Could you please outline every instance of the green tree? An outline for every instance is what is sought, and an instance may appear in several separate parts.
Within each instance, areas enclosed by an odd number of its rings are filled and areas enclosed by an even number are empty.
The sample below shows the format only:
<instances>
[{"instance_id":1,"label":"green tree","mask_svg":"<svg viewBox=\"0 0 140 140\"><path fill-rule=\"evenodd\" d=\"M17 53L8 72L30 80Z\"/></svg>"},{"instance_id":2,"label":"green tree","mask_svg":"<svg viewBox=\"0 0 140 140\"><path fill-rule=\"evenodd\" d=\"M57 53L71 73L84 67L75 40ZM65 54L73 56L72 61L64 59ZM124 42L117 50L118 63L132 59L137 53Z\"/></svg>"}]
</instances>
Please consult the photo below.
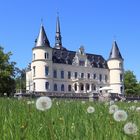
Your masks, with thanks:
<instances>
[{"instance_id":1,"label":"green tree","mask_svg":"<svg viewBox=\"0 0 140 140\"><path fill-rule=\"evenodd\" d=\"M136 95L140 94L140 85L137 81L136 77L133 72L133 71L128 70L126 71L125 71L124 75L124 79L125 93L127 95Z\"/></svg>"},{"instance_id":2,"label":"green tree","mask_svg":"<svg viewBox=\"0 0 140 140\"><path fill-rule=\"evenodd\" d=\"M24 69L20 70L18 67L16 71L17 72L16 79L15 77L16 87L16 92L26 92L26 70Z\"/></svg>"},{"instance_id":3,"label":"green tree","mask_svg":"<svg viewBox=\"0 0 140 140\"><path fill-rule=\"evenodd\" d=\"M0 45L0 96L3 96L5 92L6 93L7 93L8 96L13 93L14 93L15 89L15 78L14 80L15 74L15 64L17 63L13 62L10 62L10 57L12 54L11 52L5 53L4 54L4 50Z\"/></svg>"}]
</instances>

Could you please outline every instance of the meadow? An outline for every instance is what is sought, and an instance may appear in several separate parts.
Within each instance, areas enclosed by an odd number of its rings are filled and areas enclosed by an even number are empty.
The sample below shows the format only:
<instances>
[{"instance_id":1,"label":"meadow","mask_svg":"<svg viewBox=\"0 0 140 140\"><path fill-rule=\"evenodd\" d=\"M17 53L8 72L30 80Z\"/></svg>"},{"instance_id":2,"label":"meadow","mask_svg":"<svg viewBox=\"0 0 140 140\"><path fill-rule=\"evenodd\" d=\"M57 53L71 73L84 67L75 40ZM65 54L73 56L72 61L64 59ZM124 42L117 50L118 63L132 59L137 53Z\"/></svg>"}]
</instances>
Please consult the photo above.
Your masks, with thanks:
<instances>
[{"instance_id":1,"label":"meadow","mask_svg":"<svg viewBox=\"0 0 140 140\"><path fill-rule=\"evenodd\" d=\"M13 99L1 98L0 101L0 140L140 140L140 110L135 108L140 106L140 102L129 102L131 103L125 102L100 102L94 101L94 102L75 100L64 100L52 99L52 106L47 110L43 111L36 109L36 100L22 99L21 100ZM126 111L127 115L127 119L122 121L117 121L113 118L113 114L109 113L109 108L112 104L117 105L119 109ZM129 134L125 133L124 129L124 125L129 122L136 124L137 128L136 132L133 134Z\"/></svg>"}]
</instances>

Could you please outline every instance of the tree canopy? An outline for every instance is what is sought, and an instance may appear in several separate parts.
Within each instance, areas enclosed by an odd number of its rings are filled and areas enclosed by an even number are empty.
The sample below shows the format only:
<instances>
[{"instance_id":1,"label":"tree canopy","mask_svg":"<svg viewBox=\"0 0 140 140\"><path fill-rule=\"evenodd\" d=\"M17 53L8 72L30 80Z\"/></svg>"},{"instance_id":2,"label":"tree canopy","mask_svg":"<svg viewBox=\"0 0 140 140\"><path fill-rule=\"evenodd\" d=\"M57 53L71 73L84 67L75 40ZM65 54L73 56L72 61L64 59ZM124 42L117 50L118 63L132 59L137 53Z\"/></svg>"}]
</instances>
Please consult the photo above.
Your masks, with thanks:
<instances>
[{"instance_id":1,"label":"tree canopy","mask_svg":"<svg viewBox=\"0 0 140 140\"><path fill-rule=\"evenodd\" d=\"M140 95L140 84L137 80L135 75L134 75L133 71L128 70L126 71L125 71L124 75L124 79L125 93L127 95Z\"/></svg>"},{"instance_id":2,"label":"tree canopy","mask_svg":"<svg viewBox=\"0 0 140 140\"><path fill-rule=\"evenodd\" d=\"M5 92L6 93L9 95L12 94L15 90L15 82L14 78L16 73L15 72L15 64L17 63L13 62L10 62L10 57L12 54L11 52L5 53L3 48L0 45L0 96L3 96Z\"/></svg>"}]
</instances>

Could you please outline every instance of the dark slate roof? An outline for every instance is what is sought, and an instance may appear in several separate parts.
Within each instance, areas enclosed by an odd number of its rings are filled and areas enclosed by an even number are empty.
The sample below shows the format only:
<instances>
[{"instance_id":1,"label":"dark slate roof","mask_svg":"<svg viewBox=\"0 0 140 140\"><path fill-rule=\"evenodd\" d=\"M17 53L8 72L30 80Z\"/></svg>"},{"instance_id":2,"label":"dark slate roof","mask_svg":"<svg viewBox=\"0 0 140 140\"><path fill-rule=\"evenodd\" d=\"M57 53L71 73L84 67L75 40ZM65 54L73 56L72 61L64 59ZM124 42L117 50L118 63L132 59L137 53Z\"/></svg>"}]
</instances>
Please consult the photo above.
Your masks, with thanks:
<instances>
[{"instance_id":1,"label":"dark slate roof","mask_svg":"<svg viewBox=\"0 0 140 140\"><path fill-rule=\"evenodd\" d=\"M117 44L115 40L112 45L112 49L110 53L109 59L122 59L123 61L123 59L120 52Z\"/></svg>"},{"instance_id":2,"label":"dark slate roof","mask_svg":"<svg viewBox=\"0 0 140 140\"><path fill-rule=\"evenodd\" d=\"M66 64L72 65L73 59L75 56L76 52L75 51L71 51L64 49L66 48L60 49L53 48L53 55L52 57L53 63L57 63ZM108 68L107 63L107 61L100 55L90 54L88 53L86 54L87 58L92 66L92 67L101 68Z\"/></svg>"},{"instance_id":3,"label":"dark slate roof","mask_svg":"<svg viewBox=\"0 0 140 140\"><path fill-rule=\"evenodd\" d=\"M43 25L41 25L38 37L35 42L36 43L35 46L38 47L43 47L41 46L46 47L50 47L50 44L48 39Z\"/></svg>"}]
</instances>

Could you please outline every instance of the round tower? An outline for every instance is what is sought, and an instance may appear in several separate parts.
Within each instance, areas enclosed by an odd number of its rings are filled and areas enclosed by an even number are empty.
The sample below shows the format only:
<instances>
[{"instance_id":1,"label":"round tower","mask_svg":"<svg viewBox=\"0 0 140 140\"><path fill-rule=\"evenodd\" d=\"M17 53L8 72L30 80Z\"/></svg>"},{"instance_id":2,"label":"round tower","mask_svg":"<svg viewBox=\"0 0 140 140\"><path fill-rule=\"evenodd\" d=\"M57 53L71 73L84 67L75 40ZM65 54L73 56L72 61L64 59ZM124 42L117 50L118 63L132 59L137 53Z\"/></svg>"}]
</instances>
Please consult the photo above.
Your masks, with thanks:
<instances>
[{"instance_id":1,"label":"round tower","mask_svg":"<svg viewBox=\"0 0 140 140\"><path fill-rule=\"evenodd\" d=\"M47 92L51 91L52 87L51 88L52 82L51 76L52 68L52 49L49 42L43 26L42 24L40 30L38 37L35 42L35 46L32 50L32 52L33 56L31 65L32 73L32 90L35 92Z\"/></svg>"},{"instance_id":2,"label":"round tower","mask_svg":"<svg viewBox=\"0 0 140 140\"><path fill-rule=\"evenodd\" d=\"M107 62L109 70L110 86L112 89L111 93L112 92L113 93L124 94L124 72L123 63L123 59L120 52L117 44L116 41L114 41L112 46L112 50L111 50L109 58Z\"/></svg>"}]
</instances>

